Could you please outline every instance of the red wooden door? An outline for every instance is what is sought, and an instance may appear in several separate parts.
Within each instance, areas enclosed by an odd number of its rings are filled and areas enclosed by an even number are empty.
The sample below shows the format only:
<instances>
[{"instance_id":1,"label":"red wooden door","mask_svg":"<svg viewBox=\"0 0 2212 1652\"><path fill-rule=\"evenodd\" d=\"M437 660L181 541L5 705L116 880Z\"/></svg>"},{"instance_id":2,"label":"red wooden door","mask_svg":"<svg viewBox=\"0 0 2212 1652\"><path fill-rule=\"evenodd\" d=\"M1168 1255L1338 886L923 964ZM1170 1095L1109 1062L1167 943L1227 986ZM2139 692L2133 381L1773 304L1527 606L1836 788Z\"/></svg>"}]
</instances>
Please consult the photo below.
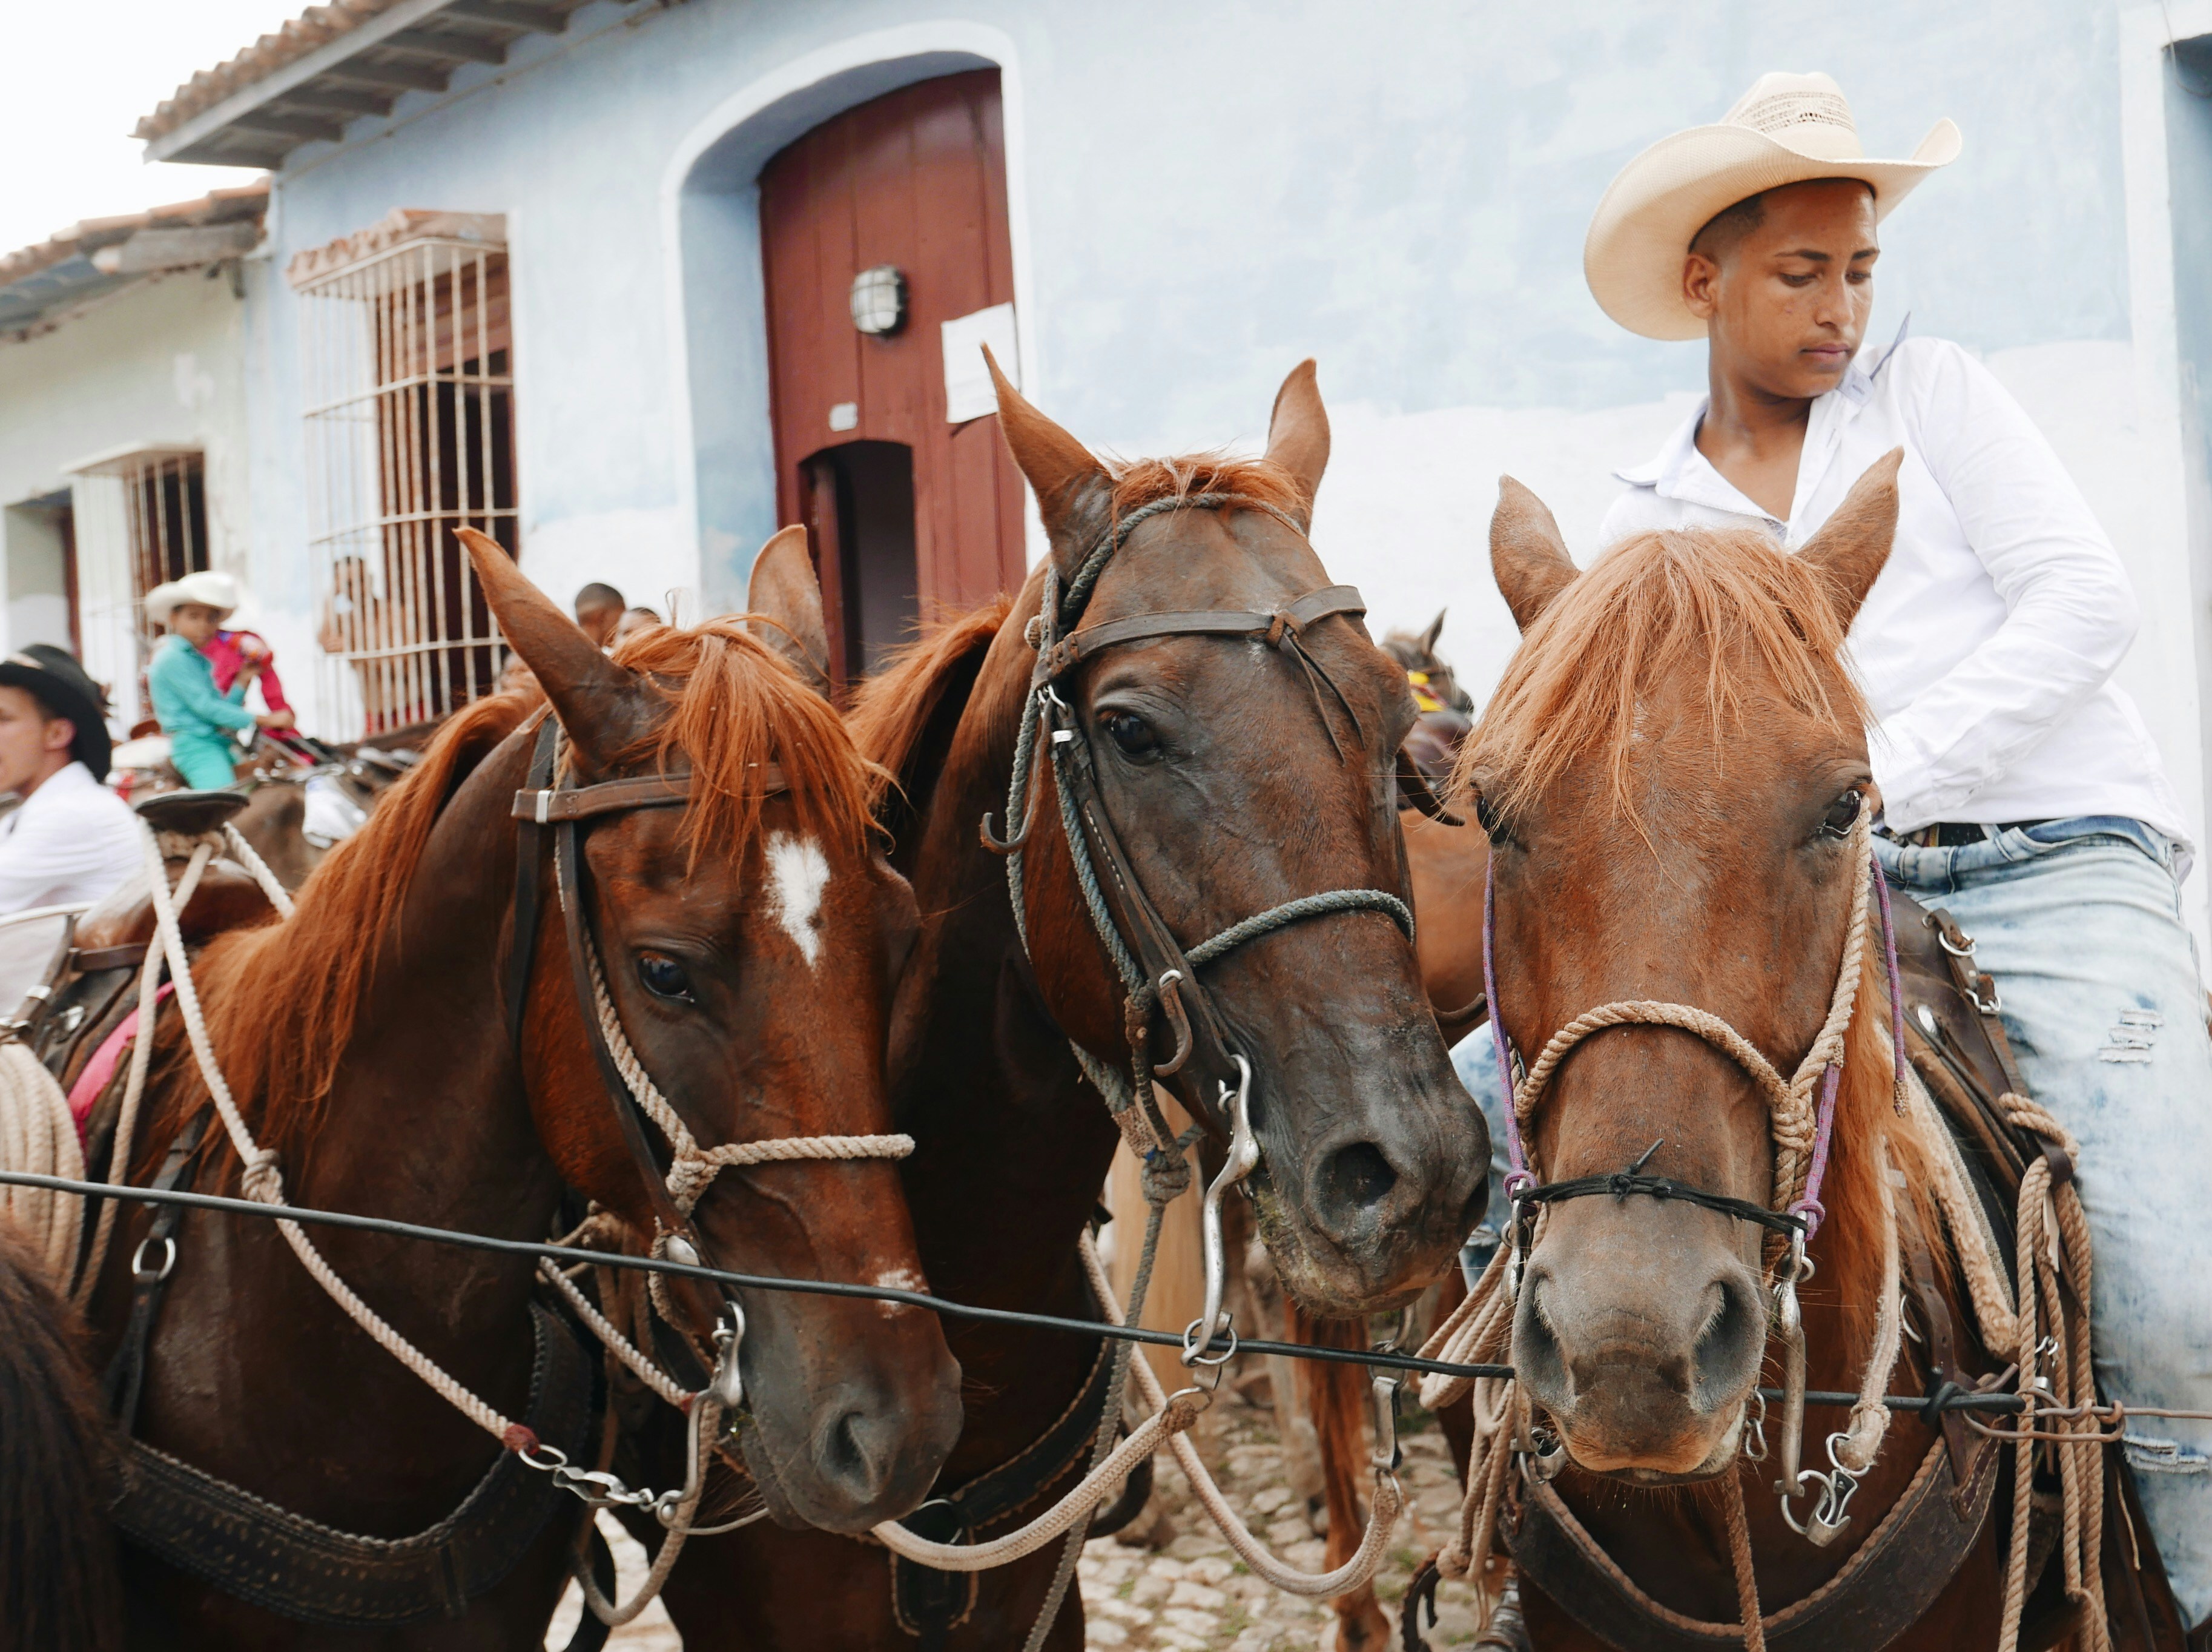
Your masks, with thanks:
<instances>
[{"instance_id":1,"label":"red wooden door","mask_svg":"<svg viewBox=\"0 0 2212 1652\"><path fill-rule=\"evenodd\" d=\"M948 424L940 324L1013 299L998 72L985 69L919 82L849 110L810 131L769 161L760 182L780 519L809 522L832 628L833 671L860 665L884 646L883 616L902 603L923 615L975 604L1019 584L1025 572L1021 482L1000 441L994 415ZM903 273L908 297L904 324L889 336L861 333L849 313L852 281L860 271L888 264ZM888 530L860 546L855 522L884 521L892 494L872 479L891 474L878 443L902 446L911 457L911 536ZM892 566L911 554L913 598L870 584L905 578ZM856 477L863 504L852 505Z\"/></svg>"}]
</instances>

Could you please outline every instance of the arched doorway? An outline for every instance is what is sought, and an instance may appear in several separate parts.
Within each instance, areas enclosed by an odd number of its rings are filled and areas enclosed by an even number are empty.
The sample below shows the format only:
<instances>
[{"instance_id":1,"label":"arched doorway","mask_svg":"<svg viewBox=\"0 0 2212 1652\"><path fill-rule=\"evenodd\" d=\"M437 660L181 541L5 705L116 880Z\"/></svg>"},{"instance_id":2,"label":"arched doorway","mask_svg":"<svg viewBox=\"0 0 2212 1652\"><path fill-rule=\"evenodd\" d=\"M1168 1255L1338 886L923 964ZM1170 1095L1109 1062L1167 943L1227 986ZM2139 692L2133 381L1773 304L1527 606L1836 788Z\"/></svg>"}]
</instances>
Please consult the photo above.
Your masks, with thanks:
<instances>
[{"instance_id":1,"label":"arched doorway","mask_svg":"<svg viewBox=\"0 0 2212 1652\"><path fill-rule=\"evenodd\" d=\"M842 683L908 634L916 617L978 602L1019 583L1025 569L1021 482L999 438L995 416L973 401L977 338L989 338L1010 369L1013 288L998 70L988 68L920 81L850 108L807 131L767 161L758 180L779 519L808 523L832 632L832 672Z\"/></svg>"}]
</instances>

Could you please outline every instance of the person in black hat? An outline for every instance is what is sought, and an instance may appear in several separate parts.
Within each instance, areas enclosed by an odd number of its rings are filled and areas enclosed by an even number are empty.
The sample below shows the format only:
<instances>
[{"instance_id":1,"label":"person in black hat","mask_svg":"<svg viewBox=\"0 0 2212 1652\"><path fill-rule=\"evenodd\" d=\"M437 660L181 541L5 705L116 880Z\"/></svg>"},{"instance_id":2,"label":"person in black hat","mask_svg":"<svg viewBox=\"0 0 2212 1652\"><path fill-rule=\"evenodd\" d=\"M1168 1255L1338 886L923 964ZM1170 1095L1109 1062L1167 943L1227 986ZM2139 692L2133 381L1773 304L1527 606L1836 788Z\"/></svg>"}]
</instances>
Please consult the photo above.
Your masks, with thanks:
<instances>
[{"instance_id":1,"label":"person in black hat","mask_svg":"<svg viewBox=\"0 0 2212 1652\"><path fill-rule=\"evenodd\" d=\"M122 884L143 864L142 834L130 807L102 783L110 766L112 744L103 714L104 695L72 655L48 644L32 644L0 659L0 792L14 793L22 802L0 824L0 916L47 906L97 902Z\"/></svg>"}]
</instances>

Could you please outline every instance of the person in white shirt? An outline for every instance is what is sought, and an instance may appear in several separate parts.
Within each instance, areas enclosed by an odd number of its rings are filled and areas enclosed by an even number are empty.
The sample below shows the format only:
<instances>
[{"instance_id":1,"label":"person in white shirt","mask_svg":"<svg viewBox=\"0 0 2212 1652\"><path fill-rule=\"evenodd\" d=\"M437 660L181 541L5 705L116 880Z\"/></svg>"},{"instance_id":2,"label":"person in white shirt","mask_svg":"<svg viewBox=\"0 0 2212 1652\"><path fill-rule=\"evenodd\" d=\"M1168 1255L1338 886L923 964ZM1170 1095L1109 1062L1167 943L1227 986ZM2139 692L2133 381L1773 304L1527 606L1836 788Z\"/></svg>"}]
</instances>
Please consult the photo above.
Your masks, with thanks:
<instances>
[{"instance_id":1,"label":"person in white shirt","mask_svg":"<svg viewBox=\"0 0 2212 1652\"><path fill-rule=\"evenodd\" d=\"M1891 884L1954 914L2000 986L2003 1019L2032 1088L2081 1142L2080 1186L2094 1237L2094 1326L2105 1397L2136 1406L2212 1410L2212 1057L2204 994L2177 896L2191 853L2180 808L2137 708L2112 678L2136 634L2138 605L2111 542L2054 452L1999 380L1961 347L1934 338L1905 339L1863 358L1882 216L1961 144L1945 120L1906 162L1866 160L1841 90L1825 75L1768 75L1717 125L1676 134L1648 149L1615 179L1593 218L1584 254L1589 286L1609 316L1644 337L1707 342L1710 395L1648 464L1618 473L1628 487L1605 518L1604 542L1678 526L1760 525L1791 550L1813 536L1869 464L1901 446L1900 513L1893 551L1850 630L1850 652L1876 717L1871 761L1883 811L1875 849ZM2212 1426L2134 1418L2126 1430L2147 1512L2184 1613L2212 1645Z\"/></svg>"},{"instance_id":2,"label":"person in white shirt","mask_svg":"<svg viewBox=\"0 0 2212 1652\"><path fill-rule=\"evenodd\" d=\"M33 644L0 660L0 791L13 792L22 802L0 823L0 917L47 906L97 902L143 866L143 834L137 817L121 799L104 786L112 746L101 712L100 692L73 656L49 645Z\"/></svg>"}]
</instances>

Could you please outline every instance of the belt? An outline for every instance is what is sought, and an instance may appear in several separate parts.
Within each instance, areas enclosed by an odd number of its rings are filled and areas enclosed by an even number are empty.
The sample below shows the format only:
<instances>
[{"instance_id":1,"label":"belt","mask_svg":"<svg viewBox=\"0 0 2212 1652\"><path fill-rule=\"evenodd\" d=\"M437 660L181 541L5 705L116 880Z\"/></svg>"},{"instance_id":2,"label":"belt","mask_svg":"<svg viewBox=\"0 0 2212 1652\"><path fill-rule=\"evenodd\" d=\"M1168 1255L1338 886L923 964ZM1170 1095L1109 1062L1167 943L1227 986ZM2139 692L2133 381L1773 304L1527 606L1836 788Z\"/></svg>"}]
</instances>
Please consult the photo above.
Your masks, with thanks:
<instances>
[{"instance_id":1,"label":"belt","mask_svg":"<svg viewBox=\"0 0 2212 1652\"><path fill-rule=\"evenodd\" d=\"M1882 835L1901 845L1927 848L1963 847L1980 843L1997 832L2026 829L2045 823L2044 819L2033 819L1988 824L1974 823L1937 823L1903 834L1880 828Z\"/></svg>"}]
</instances>

